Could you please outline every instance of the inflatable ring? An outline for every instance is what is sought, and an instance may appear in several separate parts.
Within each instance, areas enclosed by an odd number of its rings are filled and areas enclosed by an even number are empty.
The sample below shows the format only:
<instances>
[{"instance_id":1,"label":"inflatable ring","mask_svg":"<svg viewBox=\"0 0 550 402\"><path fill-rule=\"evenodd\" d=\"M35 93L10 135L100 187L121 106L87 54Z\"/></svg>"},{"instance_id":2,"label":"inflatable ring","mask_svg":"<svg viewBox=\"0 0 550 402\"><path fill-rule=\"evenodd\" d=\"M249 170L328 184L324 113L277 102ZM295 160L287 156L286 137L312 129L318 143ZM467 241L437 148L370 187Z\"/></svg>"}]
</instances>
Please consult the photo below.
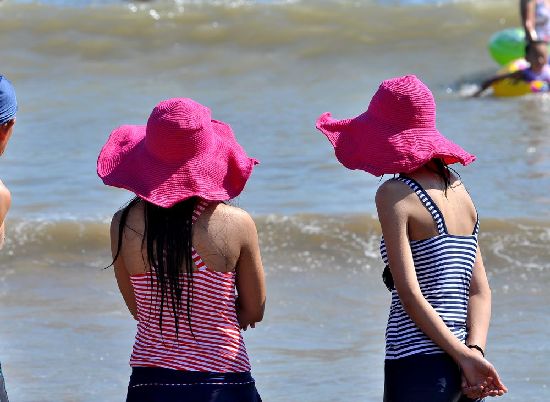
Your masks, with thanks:
<instances>
[{"instance_id":1,"label":"inflatable ring","mask_svg":"<svg viewBox=\"0 0 550 402\"><path fill-rule=\"evenodd\" d=\"M532 93L548 91L548 83L541 81L535 81L529 82L507 78L496 82L492 86L494 96L501 97L520 96ZM516 71L525 69L529 67L529 63L525 59L521 58L513 61L509 63L497 72L498 75L515 72Z\"/></svg>"},{"instance_id":2,"label":"inflatable ring","mask_svg":"<svg viewBox=\"0 0 550 402\"><path fill-rule=\"evenodd\" d=\"M525 31L521 28L510 28L495 33L491 37L488 44L489 53L494 60L500 65L505 65L524 56L526 42L525 41ZM549 46L549 53L550 51L550 44Z\"/></svg>"}]
</instances>

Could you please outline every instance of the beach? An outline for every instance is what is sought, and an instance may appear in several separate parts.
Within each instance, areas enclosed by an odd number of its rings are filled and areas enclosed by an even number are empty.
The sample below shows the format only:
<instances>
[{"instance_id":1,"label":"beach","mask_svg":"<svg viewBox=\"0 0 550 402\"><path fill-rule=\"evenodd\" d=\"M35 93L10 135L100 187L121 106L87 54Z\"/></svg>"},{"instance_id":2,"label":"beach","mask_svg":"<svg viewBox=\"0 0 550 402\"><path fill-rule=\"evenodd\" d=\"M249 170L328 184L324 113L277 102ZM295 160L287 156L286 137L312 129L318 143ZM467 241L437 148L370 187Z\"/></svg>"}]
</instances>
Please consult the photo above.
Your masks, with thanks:
<instances>
[{"instance_id":1,"label":"beach","mask_svg":"<svg viewBox=\"0 0 550 402\"><path fill-rule=\"evenodd\" d=\"M123 124L142 124L158 101L172 97L190 97L212 108L213 118L230 123L244 149L260 161L242 195L232 202L250 212L257 223L268 288L268 299L264 321L244 334L259 392L267 402L381 401L383 389L384 333L391 298L381 279L383 265L379 255L380 229L375 215L374 194L382 179L341 167L325 137L315 129L315 118L329 110L337 119L361 114L383 79L414 73L432 89L438 106L436 123L442 133L478 157L470 167L455 166L477 205L481 224L480 244L493 293L493 314L486 353L509 389L505 401L546 401L550 380L550 294L550 136L550 96L542 94L506 99L466 97L472 86L498 69L486 50L489 37L498 30L519 25L516 1L190 1L162 0L146 2L54 0L0 2L0 71L16 85L19 105L16 130L0 163L0 177L12 193L12 206L7 221L7 238L0 259L0 358L10 401L123 401L130 372L128 362L136 327L118 291L110 265L109 224L112 214L132 197L129 192L104 186L95 173L97 155L112 129Z\"/></svg>"}]
</instances>

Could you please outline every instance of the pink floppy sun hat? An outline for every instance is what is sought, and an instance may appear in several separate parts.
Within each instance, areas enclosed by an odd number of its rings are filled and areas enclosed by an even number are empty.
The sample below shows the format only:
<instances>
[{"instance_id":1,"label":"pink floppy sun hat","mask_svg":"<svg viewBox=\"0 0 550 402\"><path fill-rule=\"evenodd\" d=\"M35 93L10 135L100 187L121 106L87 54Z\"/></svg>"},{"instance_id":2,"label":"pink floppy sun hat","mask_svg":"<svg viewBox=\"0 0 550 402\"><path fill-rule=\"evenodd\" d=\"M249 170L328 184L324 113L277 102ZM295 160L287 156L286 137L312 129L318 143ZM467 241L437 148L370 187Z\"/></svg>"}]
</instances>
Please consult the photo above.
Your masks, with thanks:
<instances>
[{"instance_id":1,"label":"pink floppy sun hat","mask_svg":"<svg viewBox=\"0 0 550 402\"><path fill-rule=\"evenodd\" d=\"M377 176L385 174L410 173L435 158L440 158L447 164L459 163L466 165L474 161L476 157L443 136L436 128L436 108L433 96L428 87L413 74L383 81L371 101L366 112L352 119L337 120L332 118L330 113L324 113L317 119L316 127L324 133L334 147L337 159L346 167L353 170L360 169Z\"/></svg>"},{"instance_id":2,"label":"pink floppy sun hat","mask_svg":"<svg viewBox=\"0 0 550 402\"><path fill-rule=\"evenodd\" d=\"M248 157L244 150L237 142L231 128L228 124L211 119L210 109L188 98L173 98L161 102L153 109L146 126L138 125L125 125L113 130L98 156L97 173L106 185L122 188L132 191L141 198L161 207L169 207L194 195L207 200L223 201L236 197L243 189L255 165L259 163L256 159Z\"/></svg>"}]
</instances>

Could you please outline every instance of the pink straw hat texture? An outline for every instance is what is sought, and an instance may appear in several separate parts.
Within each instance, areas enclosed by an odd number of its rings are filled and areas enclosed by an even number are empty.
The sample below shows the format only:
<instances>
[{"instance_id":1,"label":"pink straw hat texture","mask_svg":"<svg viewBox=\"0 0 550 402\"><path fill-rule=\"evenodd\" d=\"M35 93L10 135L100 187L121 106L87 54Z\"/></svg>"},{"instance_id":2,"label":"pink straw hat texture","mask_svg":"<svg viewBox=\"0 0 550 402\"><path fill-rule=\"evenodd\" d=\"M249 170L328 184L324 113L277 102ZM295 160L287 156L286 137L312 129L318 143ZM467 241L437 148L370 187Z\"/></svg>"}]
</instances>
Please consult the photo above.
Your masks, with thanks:
<instances>
[{"instance_id":1,"label":"pink straw hat texture","mask_svg":"<svg viewBox=\"0 0 550 402\"><path fill-rule=\"evenodd\" d=\"M210 109L188 98L174 98L160 102L153 110L146 125L125 125L113 130L98 156L97 173L106 185L127 189L144 199L160 207L169 207L195 195L207 200L223 201L236 197L243 189L255 165L259 163L256 159L248 157L244 150L238 143L230 126L220 121L212 120Z\"/></svg>"},{"instance_id":2,"label":"pink straw hat texture","mask_svg":"<svg viewBox=\"0 0 550 402\"><path fill-rule=\"evenodd\" d=\"M386 174L409 173L417 169L434 158L440 158L447 164L459 163L466 165L474 161L476 157L443 136L436 128L436 108L433 96L428 87L413 74L383 81L371 101L366 112L352 119L337 120L332 118L330 113L324 113L317 119L316 127L324 133L334 147L337 159L347 168L363 170L376 176Z\"/></svg>"}]
</instances>

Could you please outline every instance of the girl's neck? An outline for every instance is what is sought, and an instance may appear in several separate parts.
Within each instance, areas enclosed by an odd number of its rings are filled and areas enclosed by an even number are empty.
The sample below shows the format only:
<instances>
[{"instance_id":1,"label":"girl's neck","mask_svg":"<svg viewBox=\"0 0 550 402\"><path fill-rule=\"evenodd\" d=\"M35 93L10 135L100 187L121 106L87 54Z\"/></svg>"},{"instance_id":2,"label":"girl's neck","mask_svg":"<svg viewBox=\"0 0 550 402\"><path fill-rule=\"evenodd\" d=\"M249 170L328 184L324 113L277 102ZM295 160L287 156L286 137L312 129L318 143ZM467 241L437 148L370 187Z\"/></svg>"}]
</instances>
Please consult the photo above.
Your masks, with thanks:
<instances>
[{"instance_id":1,"label":"girl's neck","mask_svg":"<svg viewBox=\"0 0 550 402\"><path fill-rule=\"evenodd\" d=\"M438 172L437 174L438 169L436 165L432 160L424 165L417 169L412 172L405 174L406 176L417 177L427 177L425 176L431 177L435 176L439 177Z\"/></svg>"}]
</instances>

